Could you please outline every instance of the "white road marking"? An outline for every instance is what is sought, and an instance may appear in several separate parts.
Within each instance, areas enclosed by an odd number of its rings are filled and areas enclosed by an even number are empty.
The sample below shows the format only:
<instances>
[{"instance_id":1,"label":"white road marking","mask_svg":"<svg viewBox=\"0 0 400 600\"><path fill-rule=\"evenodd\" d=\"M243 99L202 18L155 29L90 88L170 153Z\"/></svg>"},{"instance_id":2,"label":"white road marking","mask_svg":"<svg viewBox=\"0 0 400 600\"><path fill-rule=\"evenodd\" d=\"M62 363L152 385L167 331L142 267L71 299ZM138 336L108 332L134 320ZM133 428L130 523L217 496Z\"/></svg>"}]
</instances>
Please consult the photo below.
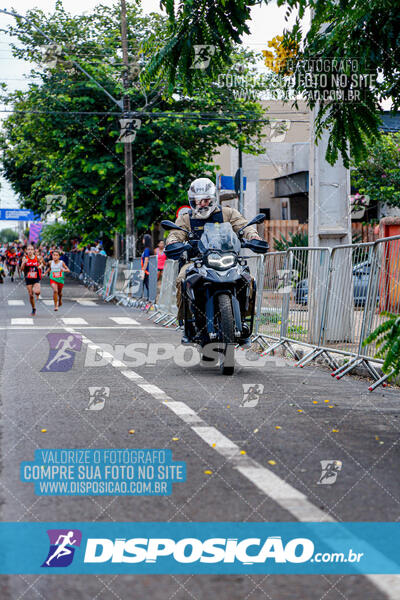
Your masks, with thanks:
<instances>
[{"instance_id":1,"label":"white road marking","mask_svg":"<svg viewBox=\"0 0 400 600\"><path fill-rule=\"evenodd\" d=\"M160 327L154 326L133 326L129 327L125 326L87 326L81 326L77 325L75 328L79 330L106 330L110 329L114 330L118 330L120 329L125 331L132 330L156 330L160 331ZM0 330L29 330L33 329L42 330L49 330L53 331L58 329L65 330L65 327L61 325L53 325L52 323L46 326L28 327L19 326L21 327L0 326Z\"/></svg>"},{"instance_id":2,"label":"white road marking","mask_svg":"<svg viewBox=\"0 0 400 600\"><path fill-rule=\"evenodd\" d=\"M134 319L130 317L109 317L109 319L120 325L139 325L139 322Z\"/></svg>"},{"instance_id":3,"label":"white road marking","mask_svg":"<svg viewBox=\"0 0 400 600\"><path fill-rule=\"evenodd\" d=\"M157 399L161 398L159 397L165 398L169 398L165 392L156 386L152 384L146 383L142 384L138 384L144 391L158 398Z\"/></svg>"},{"instance_id":4,"label":"white road marking","mask_svg":"<svg viewBox=\"0 0 400 600\"><path fill-rule=\"evenodd\" d=\"M127 369L121 372L124 376L131 380L135 380L142 379L144 378L135 372Z\"/></svg>"},{"instance_id":5,"label":"white road marking","mask_svg":"<svg viewBox=\"0 0 400 600\"><path fill-rule=\"evenodd\" d=\"M117 368L121 368L125 369L126 367L126 366L122 361L115 359L112 362L112 366Z\"/></svg>"},{"instance_id":6,"label":"white road marking","mask_svg":"<svg viewBox=\"0 0 400 600\"><path fill-rule=\"evenodd\" d=\"M97 303L93 300L81 299L77 299L77 301L80 305L84 306L88 306L92 307L93 306L97 306Z\"/></svg>"},{"instance_id":7,"label":"white road marking","mask_svg":"<svg viewBox=\"0 0 400 600\"><path fill-rule=\"evenodd\" d=\"M52 300L47 299L43 299L42 302L47 306L52 306L54 305L54 301Z\"/></svg>"},{"instance_id":8,"label":"white road marking","mask_svg":"<svg viewBox=\"0 0 400 600\"><path fill-rule=\"evenodd\" d=\"M67 325L86 325L88 324L86 320L82 318L76 317L62 317L61 320Z\"/></svg>"},{"instance_id":9,"label":"white road marking","mask_svg":"<svg viewBox=\"0 0 400 600\"><path fill-rule=\"evenodd\" d=\"M194 420L203 426L191 426L192 431L196 434L211 447L224 457L228 458L233 467L276 503L289 512L300 522L329 522L338 523L335 519L314 505L300 492L282 479L277 475L248 456L242 454L239 447L215 428L208 426L196 412L183 402L173 400L161 389L150 383L133 371L123 369L121 373L133 380L140 377L144 383L137 383L139 387L157 399L164 396L163 405L173 411L178 417L186 422ZM377 575L361 574L377 588L387 596L388 600L397 600L400 596L400 577L395 575ZM92 341L86 340L92 347L96 346ZM65 330L75 333L72 328L65 328Z\"/></svg>"},{"instance_id":10,"label":"white road marking","mask_svg":"<svg viewBox=\"0 0 400 600\"><path fill-rule=\"evenodd\" d=\"M26 303L22 300L8 300L8 305L11 306L24 306L25 304Z\"/></svg>"},{"instance_id":11,"label":"white road marking","mask_svg":"<svg viewBox=\"0 0 400 600\"><path fill-rule=\"evenodd\" d=\"M11 321L11 325L33 325L34 323L34 322L33 318L12 318Z\"/></svg>"}]
</instances>

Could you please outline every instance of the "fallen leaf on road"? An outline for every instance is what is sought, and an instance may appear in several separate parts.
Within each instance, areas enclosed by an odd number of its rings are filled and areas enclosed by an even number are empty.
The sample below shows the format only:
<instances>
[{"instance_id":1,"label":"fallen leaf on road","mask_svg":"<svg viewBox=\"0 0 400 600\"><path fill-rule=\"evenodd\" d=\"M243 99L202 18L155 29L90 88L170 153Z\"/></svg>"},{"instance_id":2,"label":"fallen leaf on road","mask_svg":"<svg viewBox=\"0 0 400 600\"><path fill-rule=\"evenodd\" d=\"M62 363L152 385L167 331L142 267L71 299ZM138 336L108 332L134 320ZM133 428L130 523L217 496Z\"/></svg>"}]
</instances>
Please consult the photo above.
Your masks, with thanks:
<instances>
[{"instance_id":1,"label":"fallen leaf on road","mask_svg":"<svg viewBox=\"0 0 400 600\"><path fill-rule=\"evenodd\" d=\"M179 438L178 437L174 437L173 436L172 441L179 441Z\"/></svg>"},{"instance_id":2,"label":"fallen leaf on road","mask_svg":"<svg viewBox=\"0 0 400 600\"><path fill-rule=\"evenodd\" d=\"M304 411L302 409L298 409L297 413L298 412L301 413Z\"/></svg>"},{"instance_id":3,"label":"fallen leaf on road","mask_svg":"<svg viewBox=\"0 0 400 600\"><path fill-rule=\"evenodd\" d=\"M332 432L336 432L335 433L340 431L337 429L332 429Z\"/></svg>"},{"instance_id":4,"label":"fallen leaf on road","mask_svg":"<svg viewBox=\"0 0 400 600\"><path fill-rule=\"evenodd\" d=\"M315 400L314 399L313 403L316 404L319 402Z\"/></svg>"},{"instance_id":5,"label":"fallen leaf on road","mask_svg":"<svg viewBox=\"0 0 400 600\"><path fill-rule=\"evenodd\" d=\"M268 464L272 465L276 465L276 461L272 460L270 460L269 459Z\"/></svg>"},{"instance_id":6,"label":"fallen leaf on road","mask_svg":"<svg viewBox=\"0 0 400 600\"><path fill-rule=\"evenodd\" d=\"M240 454L245 455L246 453L246 451L245 450L241 450L240 453Z\"/></svg>"},{"instance_id":7,"label":"fallen leaf on road","mask_svg":"<svg viewBox=\"0 0 400 600\"><path fill-rule=\"evenodd\" d=\"M134 431L136 430L132 429L130 431L129 429L129 434L133 434L136 432Z\"/></svg>"},{"instance_id":8,"label":"fallen leaf on road","mask_svg":"<svg viewBox=\"0 0 400 600\"><path fill-rule=\"evenodd\" d=\"M281 430L281 426L277 425L276 427L275 425L275 429L279 430L280 428Z\"/></svg>"},{"instance_id":9,"label":"fallen leaf on road","mask_svg":"<svg viewBox=\"0 0 400 600\"><path fill-rule=\"evenodd\" d=\"M257 428L255 429L254 429L253 433L256 433L260 430Z\"/></svg>"},{"instance_id":10,"label":"fallen leaf on road","mask_svg":"<svg viewBox=\"0 0 400 600\"><path fill-rule=\"evenodd\" d=\"M212 473L212 471L210 470L206 470L205 469L204 474L209 475L213 474Z\"/></svg>"},{"instance_id":11,"label":"fallen leaf on road","mask_svg":"<svg viewBox=\"0 0 400 600\"><path fill-rule=\"evenodd\" d=\"M47 429L41 429L42 434L43 433L46 433L47 431Z\"/></svg>"},{"instance_id":12,"label":"fallen leaf on road","mask_svg":"<svg viewBox=\"0 0 400 600\"><path fill-rule=\"evenodd\" d=\"M325 403L329 403L331 401L329 399L325 399L324 401Z\"/></svg>"}]
</instances>

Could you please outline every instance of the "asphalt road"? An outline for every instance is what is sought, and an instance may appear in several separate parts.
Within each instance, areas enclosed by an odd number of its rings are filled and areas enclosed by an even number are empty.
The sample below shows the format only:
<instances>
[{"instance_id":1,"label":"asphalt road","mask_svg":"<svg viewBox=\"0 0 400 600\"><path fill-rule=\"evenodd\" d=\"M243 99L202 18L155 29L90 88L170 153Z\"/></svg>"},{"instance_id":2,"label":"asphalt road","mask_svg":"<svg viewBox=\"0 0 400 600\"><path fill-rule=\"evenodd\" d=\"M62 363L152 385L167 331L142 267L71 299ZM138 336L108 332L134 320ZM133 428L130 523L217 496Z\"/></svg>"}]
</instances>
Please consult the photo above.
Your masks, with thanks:
<instances>
[{"instance_id":1,"label":"asphalt road","mask_svg":"<svg viewBox=\"0 0 400 600\"><path fill-rule=\"evenodd\" d=\"M24 284L7 280L0 288L1 436L1 516L3 521L330 521L398 521L400 492L399 462L400 392L392 387L369 394L366 381L349 376L337 383L318 365L296 370L290 361L270 360L261 365L243 352L234 377L223 377L216 368L188 363L191 351L182 352L179 333L153 324L143 312L105 303L74 280L67 280L64 304L57 314L50 305L51 291L46 282L33 324ZM37 599L131 599L176 600L216 598L220 600L394 600L400 598L400 579L388 576L262 575L131 576L14 575L0 577L1 600ZM163 497L56 497L36 496L32 484L19 481L20 461L32 460L36 448L172 448L174 459L187 462L187 481L174 485L173 495ZM56 373L43 371L49 352L48 333L79 333L84 339L71 370ZM339 460L342 466L334 485L318 485L322 460ZM88 410L92 387L108 389L102 410ZM251 404L245 394L248 385L258 386L259 395ZM99 346L109 353L100 358Z\"/></svg>"}]
</instances>

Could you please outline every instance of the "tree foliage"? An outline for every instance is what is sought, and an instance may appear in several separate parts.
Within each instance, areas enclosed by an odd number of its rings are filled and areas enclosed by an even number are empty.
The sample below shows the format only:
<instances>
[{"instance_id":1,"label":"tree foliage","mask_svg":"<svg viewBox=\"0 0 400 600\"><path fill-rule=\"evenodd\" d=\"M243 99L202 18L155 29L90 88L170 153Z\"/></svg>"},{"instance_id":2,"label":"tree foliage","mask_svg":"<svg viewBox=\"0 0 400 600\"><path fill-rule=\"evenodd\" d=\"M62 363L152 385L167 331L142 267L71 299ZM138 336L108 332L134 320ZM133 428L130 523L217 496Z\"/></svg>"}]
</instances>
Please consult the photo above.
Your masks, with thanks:
<instances>
[{"instance_id":1,"label":"tree foliage","mask_svg":"<svg viewBox=\"0 0 400 600\"><path fill-rule=\"evenodd\" d=\"M396 377L400 372L400 315L386 312L382 312L382 316L388 317L387 320L380 325L364 340L363 345L365 346L375 342L377 350L376 355L377 358L384 358L384 362L382 368L385 373L391 373L391 378Z\"/></svg>"},{"instance_id":2,"label":"tree foliage","mask_svg":"<svg viewBox=\"0 0 400 600\"><path fill-rule=\"evenodd\" d=\"M120 11L118 2L114 7L98 6L90 15L70 16L58 0L53 14L47 16L40 10L29 10L28 17L62 47L62 57L53 68L45 68L41 65L43 38L32 26L21 20L9 29L18 42L13 49L15 55L38 64L32 71L33 80L25 92L7 93L4 101L15 110L4 122L0 141L3 151L3 173L22 200L23 205L38 212L45 211L48 196L65 195L67 200L62 210L62 218L75 226L76 234L89 241L102 236L112 238L115 231L123 232L125 223L124 147L117 141L120 131L119 110L97 86L73 66L72 60L77 60L113 97L120 98L124 92L122 78L124 70L120 56ZM161 15L142 16L139 3L130 3L128 10L129 51L134 74L130 76L129 97L135 110L145 109L150 115L144 116L133 145L133 175L135 190L135 217L138 230L148 229L162 216L171 216L179 205L185 202L188 183L191 179L215 171L212 159L217 147L223 144L240 145L245 152L261 152L260 140L262 124L253 118L263 117L263 111L256 101L234 97L232 90L220 86L206 76L201 87L194 89L190 96L184 94L179 86L174 100L165 93L167 82L161 78L147 83L142 73L134 73L138 64L150 61L154 48L147 42L155 37L159 44L166 36L166 21ZM235 63L241 63L245 71L252 70L252 56L248 53L235 53ZM232 114L234 121L220 122L215 117ZM187 114L200 116L186 119ZM156 113L165 113L161 119ZM210 116L202 119L203 112Z\"/></svg>"},{"instance_id":3,"label":"tree foliage","mask_svg":"<svg viewBox=\"0 0 400 600\"><path fill-rule=\"evenodd\" d=\"M69 246L70 240L75 237L75 228L72 224L66 223L54 223L52 224L45 225L41 233L41 241L48 245L52 245L61 246L62 244L64 250Z\"/></svg>"},{"instance_id":4,"label":"tree foliage","mask_svg":"<svg viewBox=\"0 0 400 600\"><path fill-rule=\"evenodd\" d=\"M394 133L382 134L368 146L368 156L366 160L362 161L352 173L352 182L357 188L361 194L368 195L373 203L385 203L389 206L396 206L400 207L400 132Z\"/></svg>"},{"instance_id":5,"label":"tree foliage","mask_svg":"<svg viewBox=\"0 0 400 600\"><path fill-rule=\"evenodd\" d=\"M316 129L317 137L326 129L330 132L326 158L333 164L341 153L347 167L350 163L350 155L358 162L366 158L368 150L367 141L378 137L380 102L389 98L393 100L393 111L400 107L400 79L397 74L400 61L400 14L398 3L386 0L279 0L278 5L287 7L287 17L294 11L298 14L293 29L285 31L284 43L289 51L295 43L302 47L295 64L294 92L304 96L310 109L317 108ZM168 38L150 65L150 74L165 72L173 83L179 75L189 88L200 79L199 71L192 68L196 44L215 44L216 50L209 67L210 74L219 68L222 60L229 55L234 44L239 42L244 34L249 32L250 9L259 1L227 0L163 0L169 19ZM330 61L330 72L337 73L334 61L340 61L351 66L340 66L339 73L360 76L381 74L381 84L368 78L360 96L353 101L339 99L325 100L319 103L314 92L334 91L338 88L332 80L327 84L320 76L311 86L302 76L315 74L315 69L309 65L317 63L318 59ZM307 9L313 9L313 19L310 31L304 32L301 23ZM288 74L287 66L280 71L282 75ZM262 0L266 5L272 0Z\"/></svg>"},{"instance_id":6,"label":"tree foliage","mask_svg":"<svg viewBox=\"0 0 400 600\"><path fill-rule=\"evenodd\" d=\"M0 242L5 243L13 242L14 241L18 238L18 233L17 235L16 231L11 228L5 228L1 230L0 231Z\"/></svg>"}]
</instances>

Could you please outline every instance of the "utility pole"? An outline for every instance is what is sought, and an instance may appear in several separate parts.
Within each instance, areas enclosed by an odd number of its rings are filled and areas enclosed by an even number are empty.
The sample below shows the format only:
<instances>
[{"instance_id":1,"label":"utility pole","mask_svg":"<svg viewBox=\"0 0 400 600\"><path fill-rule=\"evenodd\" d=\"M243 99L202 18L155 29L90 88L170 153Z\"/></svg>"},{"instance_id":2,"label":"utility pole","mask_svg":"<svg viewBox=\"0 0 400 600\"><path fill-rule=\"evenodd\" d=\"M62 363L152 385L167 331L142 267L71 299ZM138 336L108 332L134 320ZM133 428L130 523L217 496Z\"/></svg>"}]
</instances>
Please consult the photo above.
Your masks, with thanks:
<instances>
[{"instance_id":1,"label":"utility pole","mask_svg":"<svg viewBox=\"0 0 400 600\"><path fill-rule=\"evenodd\" d=\"M127 263L134 258L136 254L136 234L134 226L134 192L133 171L132 148L132 143L128 141L124 143L125 167L125 211L126 221L125 254ZM126 91L129 87L129 80L128 76L129 70L129 61L128 48L127 29L126 0L121 0L121 38L124 70L123 79L123 84ZM123 98L124 117L129 119L130 111L130 100L129 96L126 92Z\"/></svg>"},{"instance_id":2,"label":"utility pole","mask_svg":"<svg viewBox=\"0 0 400 600\"><path fill-rule=\"evenodd\" d=\"M238 208L240 213L243 214L244 208L243 186L243 167L242 150L240 146L239 147L238 152L238 156L239 178L239 206Z\"/></svg>"}]
</instances>

